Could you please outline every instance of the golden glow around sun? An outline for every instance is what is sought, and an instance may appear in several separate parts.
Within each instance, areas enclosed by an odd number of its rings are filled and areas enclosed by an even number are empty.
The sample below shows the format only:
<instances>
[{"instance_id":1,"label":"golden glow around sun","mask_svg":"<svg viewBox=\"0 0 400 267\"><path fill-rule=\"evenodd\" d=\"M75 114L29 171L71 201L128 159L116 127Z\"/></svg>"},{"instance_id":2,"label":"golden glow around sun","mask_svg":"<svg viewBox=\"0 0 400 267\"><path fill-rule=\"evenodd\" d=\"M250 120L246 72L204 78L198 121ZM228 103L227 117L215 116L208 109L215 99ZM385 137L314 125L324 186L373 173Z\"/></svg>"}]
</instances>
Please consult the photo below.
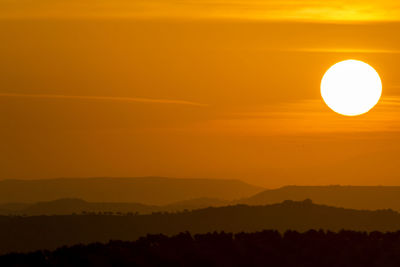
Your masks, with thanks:
<instances>
[{"instance_id":1,"label":"golden glow around sun","mask_svg":"<svg viewBox=\"0 0 400 267\"><path fill-rule=\"evenodd\" d=\"M381 97L382 89L382 84L378 73L369 64L356 60L347 60L335 64L327 71L322 79L321 86L321 95L326 104L334 111L340 114L348 116L355 116L363 114L367 112L375 106Z\"/></svg>"}]
</instances>

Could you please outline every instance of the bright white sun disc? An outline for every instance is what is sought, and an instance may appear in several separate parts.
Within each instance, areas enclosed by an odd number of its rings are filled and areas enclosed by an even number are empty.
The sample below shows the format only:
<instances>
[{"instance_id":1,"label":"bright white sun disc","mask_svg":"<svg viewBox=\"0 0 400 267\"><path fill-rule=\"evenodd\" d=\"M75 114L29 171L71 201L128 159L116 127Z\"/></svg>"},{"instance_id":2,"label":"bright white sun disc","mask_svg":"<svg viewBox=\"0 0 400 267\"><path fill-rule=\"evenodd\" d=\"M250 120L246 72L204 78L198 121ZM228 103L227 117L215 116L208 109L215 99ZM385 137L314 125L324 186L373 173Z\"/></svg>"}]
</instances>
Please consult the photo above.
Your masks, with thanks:
<instances>
[{"instance_id":1,"label":"bright white sun disc","mask_svg":"<svg viewBox=\"0 0 400 267\"><path fill-rule=\"evenodd\" d=\"M321 81L321 95L326 104L334 111L342 115L353 116L364 114L374 107L378 102L382 93L382 82L376 70L366 63L356 60L347 60L335 64L326 72Z\"/></svg>"}]
</instances>

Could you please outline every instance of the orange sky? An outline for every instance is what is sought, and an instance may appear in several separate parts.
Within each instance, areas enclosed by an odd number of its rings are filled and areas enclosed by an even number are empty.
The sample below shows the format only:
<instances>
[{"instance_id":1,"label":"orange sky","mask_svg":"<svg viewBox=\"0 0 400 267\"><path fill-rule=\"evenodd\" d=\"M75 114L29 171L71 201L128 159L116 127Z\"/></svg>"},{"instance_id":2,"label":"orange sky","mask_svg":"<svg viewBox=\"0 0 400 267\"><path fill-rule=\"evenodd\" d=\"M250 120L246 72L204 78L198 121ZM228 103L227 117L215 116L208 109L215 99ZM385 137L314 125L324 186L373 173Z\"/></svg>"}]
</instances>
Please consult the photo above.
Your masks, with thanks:
<instances>
[{"instance_id":1,"label":"orange sky","mask_svg":"<svg viewBox=\"0 0 400 267\"><path fill-rule=\"evenodd\" d=\"M235 178L268 187L290 184L399 184L397 172L400 144L400 34L400 5L395 1L353 1L352 6L340 1L289 1L88 1L18 1L0 0L0 171L0 178L31 178L110 176L149 176ZM319 86L323 74L333 63L350 58L362 60L372 65L380 73L383 83L383 97L369 114L352 118L340 116L327 108L320 97Z\"/></svg>"},{"instance_id":2,"label":"orange sky","mask_svg":"<svg viewBox=\"0 0 400 267\"><path fill-rule=\"evenodd\" d=\"M7 18L57 18L118 17L155 18L159 17L170 18L232 18L270 20L314 20L353 21L388 20L397 21L400 14L400 6L397 0L355 0L351 1L341 0L327 0L321 1L313 0L194 0L177 1L173 0L60 0L56 1L48 0L21 0L17 1L9 0L0 0L1 7L0 16Z\"/></svg>"}]
</instances>

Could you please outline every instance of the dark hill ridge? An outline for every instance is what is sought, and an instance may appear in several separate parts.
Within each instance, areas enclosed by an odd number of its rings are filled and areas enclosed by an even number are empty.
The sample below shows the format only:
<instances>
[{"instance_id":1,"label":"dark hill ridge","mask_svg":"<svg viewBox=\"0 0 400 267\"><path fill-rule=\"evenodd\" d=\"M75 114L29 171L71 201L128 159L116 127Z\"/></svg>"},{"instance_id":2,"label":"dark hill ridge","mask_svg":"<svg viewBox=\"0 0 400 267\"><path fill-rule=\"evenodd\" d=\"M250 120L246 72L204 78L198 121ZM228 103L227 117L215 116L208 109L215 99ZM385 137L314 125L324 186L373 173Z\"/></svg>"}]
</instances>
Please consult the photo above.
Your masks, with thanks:
<instances>
[{"instance_id":1,"label":"dark hill ridge","mask_svg":"<svg viewBox=\"0 0 400 267\"><path fill-rule=\"evenodd\" d=\"M94 243L87 245L77 245L70 247L62 247L54 251L39 251L23 254L14 253L0 256L0 266L28 266L65 267L88 266L99 267L130 266L153 267L165 266L226 267L263 267L268 266L281 267L400 267L400 232L391 232L387 233L375 232L370 233L351 231L343 231L337 232L312 230L302 233L288 231L283 234L272 230L266 230L261 232L247 233L229 233L223 232L192 235L186 232L169 237L164 235L148 235L134 242L120 241L111 241L107 243Z\"/></svg>"},{"instance_id":2,"label":"dark hill ridge","mask_svg":"<svg viewBox=\"0 0 400 267\"><path fill-rule=\"evenodd\" d=\"M205 198L193 199L172 203L168 205L159 206L136 203L106 202L88 202L81 199L60 199L52 201L40 202L32 204L0 204L0 215L22 215L26 216L51 215L67 215L87 213L114 213L118 214L122 213L147 214L155 212L172 212L205 208L212 206L214 207L227 205L230 202L224 200Z\"/></svg>"},{"instance_id":3,"label":"dark hill ridge","mask_svg":"<svg viewBox=\"0 0 400 267\"><path fill-rule=\"evenodd\" d=\"M17 214L23 214L31 216L34 215L66 215L79 214L84 212L89 213L93 212L96 213L102 212L125 213L131 212L136 213L149 213L161 210L158 206L154 206L141 204L137 203L93 203L89 202L79 199L60 199L55 201L45 202L39 202L29 206L19 211L15 212Z\"/></svg>"},{"instance_id":4,"label":"dark hill ridge","mask_svg":"<svg viewBox=\"0 0 400 267\"><path fill-rule=\"evenodd\" d=\"M232 201L233 200L248 197L262 191L263 188L251 185L238 180L200 179L184 179L153 177L146 177L142 178L69 178L34 180L6 180L0 181L0 203L33 203L43 201L51 201L64 198L72 198L83 199L90 202L113 202L136 203L151 205L166 205L175 202L199 198L215 198Z\"/></svg>"},{"instance_id":5,"label":"dark hill ridge","mask_svg":"<svg viewBox=\"0 0 400 267\"><path fill-rule=\"evenodd\" d=\"M54 249L63 245L71 245L79 243L104 242L111 240L135 240L141 236L160 233L171 235L187 230L193 234L220 231L237 233L242 231L249 232L260 231L266 229L275 229L283 232L289 229L303 232L310 229L323 229L337 231L343 229L365 231L396 231L400 229L400 214L390 210L364 211L317 205L308 200L301 202L286 201L278 204L263 206L253 206L241 205L201 209L189 212L171 213L156 213L149 215L123 216L97 215L40 216L28 217L16 217L0 216L0 253L19 251L28 251L40 249Z\"/></svg>"},{"instance_id":6,"label":"dark hill ridge","mask_svg":"<svg viewBox=\"0 0 400 267\"><path fill-rule=\"evenodd\" d=\"M161 178L134 178L132 183L131 179L121 182L129 185L121 190L121 183L117 180L111 182L109 177L102 182L102 177L82 182L94 187L96 192L91 192L87 185L81 187L80 181L71 181L67 179L60 181L48 181L52 186L39 188L39 185L43 186L47 185L38 180L36 187L34 185L31 191L27 190L30 183L23 183L26 188L19 191L15 187L10 189L7 194L0 195L0 199L11 195L12 199L18 199L22 192L30 191L26 194L38 194L39 190L43 190L43 195L47 198L58 195L65 196L77 195L89 197L100 200L92 201L82 198L72 197L32 203L0 203L0 215L68 215L73 213L92 212L136 213L145 214L156 212L165 212L189 210L238 204L257 205L273 204L287 200L301 201L308 198L313 199L315 203L347 208L372 210L381 209L391 209L400 211L400 187L382 186L288 186L272 190L267 190L244 199L234 201L222 199L221 196L229 197L252 191L251 186L244 183L244 187L249 186L249 189L238 188L241 183L236 184L237 181L224 181L228 189L218 182L206 180L202 181L190 180L186 182L179 181L182 185L176 186L175 179ZM107 199L115 200L120 199L139 199L150 202L154 195L154 202L160 202L162 196L164 200L183 198L179 200L161 204L146 204L146 202L120 201L107 201ZM204 186L200 191L194 186L206 183L210 186L215 183L219 187L210 191ZM150 179L145 182L156 186L147 188L135 182L135 179ZM184 187L188 189L183 192L178 192ZM207 195L202 197L191 197L192 192L194 196ZM209 195L216 195L221 193L219 197L212 197ZM108 182L111 186L104 189ZM0 182L0 190L6 190L1 188L2 182ZM56 193L49 190L55 188ZM102 195L100 189L105 190ZM60 189L61 184L66 186ZM177 191L176 195L170 194ZM73 186L67 185L72 182ZM154 193L158 190L159 194Z\"/></svg>"},{"instance_id":7,"label":"dark hill ridge","mask_svg":"<svg viewBox=\"0 0 400 267\"><path fill-rule=\"evenodd\" d=\"M241 203L251 205L263 205L281 202L288 199L296 201L300 201L308 198L313 200L316 203L345 208L374 210L379 209L392 209L400 211L400 186L286 186L278 189L266 190L253 196L239 201Z\"/></svg>"}]
</instances>

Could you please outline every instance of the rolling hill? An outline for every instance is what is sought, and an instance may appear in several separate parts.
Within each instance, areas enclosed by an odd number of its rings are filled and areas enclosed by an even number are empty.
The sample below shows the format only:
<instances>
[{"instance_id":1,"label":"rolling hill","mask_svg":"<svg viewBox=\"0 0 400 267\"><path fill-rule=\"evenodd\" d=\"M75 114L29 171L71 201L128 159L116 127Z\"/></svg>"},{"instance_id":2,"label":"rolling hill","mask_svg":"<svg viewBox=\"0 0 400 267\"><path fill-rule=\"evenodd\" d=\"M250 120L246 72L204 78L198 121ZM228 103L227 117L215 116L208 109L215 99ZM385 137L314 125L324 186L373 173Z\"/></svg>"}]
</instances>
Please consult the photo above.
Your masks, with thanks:
<instances>
[{"instance_id":1,"label":"rolling hill","mask_svg":"<svg viewBox=\"0 0 400 267\"><path fill-rule=\"evenodd\" d=\"M365 231L396 231L400 229L400 214L391 210L365 211L339 208L313 204L310 200L299 202L287 201L277 204L262 206L254 206L240 205L201 209L189 212L171 213L156 213L149 215L116 216L112 215L80 215L20 217L0 216L0 253L30 251L40 249L54 249L60 246L94 242L106 242L110 240L135 240L147 234L161 234L172 235L181 232L188 231L193 234L219 231L234 232L252 232L267 229L275 229L282 232L289 229L303 232L310 229L323 229L337 231L343 229Z\"/></svg>"},{"instance_id":2,"label":"rolling hill","mask_svg":"<svg viewBox=\"0 0 400 267\"><path fill-rule=\"evenodd\" d=\"M278 189L266 190L248 198L240 200L237 203L252 205L265 205L280 202L287 200L300 201L306 199L312 199L315 203L354 209L366 209L370 210L383 209L391 209L400 211L400 186L286 186Z\"/></svg>"},{"instance_id":3,"label":"rolling hill","mask_svg":"<svg viewBox=\"0 0 400 267\"><path fill-rule=\"evenodd\" d=\"M171 203L171 204L158 206L154 205L148 205L137 203L109 202L90 202L80 199L69 199L60 199L52 201L46 201L29 204L0 204L0 215L23 216L54 215L68 215L77 214L102 213L109 214L113 213L118 214L125 214L129 213L138 214L149 214L155 212L174 212L186 210L191 210L210 207L211 206L216 207L226 205L230 202L218 199L204 198L193 199Z\"/></svg>"},{"instance_id":4,"label":"rolling hill","mask_svg":"<svg viewBox=\"0 0 400 267\"><path fill-rule=\"evenodd\" d=\"M149 205L166 205L176 202L200 198L221 199L231 201L237 199L248 197L262 191L263 188L251 185L238 180L198 179L183 179L152 177L145 177L143 178L67 178L35 180L6 180L0 181L0 203L31 203L69 198L81 199L91 202L110 202L139 203Z\"/></svg>"}]
</instances>

